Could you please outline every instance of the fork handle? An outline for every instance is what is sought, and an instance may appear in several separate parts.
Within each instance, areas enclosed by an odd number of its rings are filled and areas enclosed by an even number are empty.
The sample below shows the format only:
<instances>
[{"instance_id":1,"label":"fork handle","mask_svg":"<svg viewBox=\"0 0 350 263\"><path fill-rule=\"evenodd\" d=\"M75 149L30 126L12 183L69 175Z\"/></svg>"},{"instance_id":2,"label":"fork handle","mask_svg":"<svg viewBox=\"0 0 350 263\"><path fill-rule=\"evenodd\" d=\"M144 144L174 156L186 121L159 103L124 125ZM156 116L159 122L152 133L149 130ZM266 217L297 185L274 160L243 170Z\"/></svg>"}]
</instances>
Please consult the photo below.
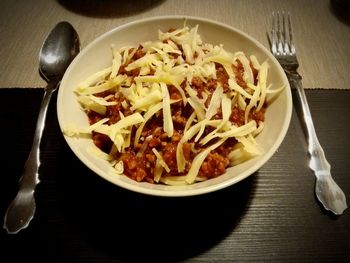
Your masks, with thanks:
<instances>
[{"instance_id":1,"label":"fork handle","mask_svg":"<svg viewBox=\"0 0 350 263\"><path fill-rule=\"evenodd\" d=\"M324 152L321 146L317 137L314 125L309 107L307 100L301 80L301 76L297 73L293 72L286 72L289 79L291 86L295 88L297 92L303 113L303 121L305 125L307 133L308 145L308 151L311 157L309 165L311 169L315 171L316 176L323 172L330 172L331 167L329 163L326 159Z\"/></svg>"},{"instance_id":2,"label":"fork handle","mask_svg":"<svg viewBox=\"0 0 350 263\"><path fill-rule=\"evenodd\" d=\"M310 157L309 167L313 170L317 179L315 189L315 193L318 199L323 205L324 209L332 211L336 215L341 215L347 207L347 204L345 194L332 178L330 170L331 170L331 166L326 159L324 152L318 140L312 119L306 96L301 81L301 76L296 72L286 72L290 83L297 91L303 113L303 120L306 127L308 142L308 150Z\"/></svg>"}]
</instances>

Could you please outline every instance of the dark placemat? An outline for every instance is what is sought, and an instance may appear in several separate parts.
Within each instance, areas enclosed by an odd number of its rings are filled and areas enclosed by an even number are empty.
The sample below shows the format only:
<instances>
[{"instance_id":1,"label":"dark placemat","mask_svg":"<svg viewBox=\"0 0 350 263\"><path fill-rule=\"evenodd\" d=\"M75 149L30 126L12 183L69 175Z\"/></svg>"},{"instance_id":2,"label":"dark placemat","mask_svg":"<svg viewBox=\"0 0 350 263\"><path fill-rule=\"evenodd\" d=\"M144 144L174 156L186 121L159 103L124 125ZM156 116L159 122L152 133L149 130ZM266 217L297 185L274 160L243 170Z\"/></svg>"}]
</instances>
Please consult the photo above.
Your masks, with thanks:
<instances>
[{"instance_id":1,"label":"dark placemat","mask_svg":"<svg viewBox=\"0 0 350 263\"><path fill-rule=\"evenodd\" d=\"M349 209L340 217L331 216L318 205L313 192L314 176L307 166L305 139L295 110L289 130L280 148L267 164L256 173L237 184L217 192L200 196L181 198L162 198L143 195L124 190L105 181L86 168L72 153L60 132L57 120L55 94L49 109L42 144L42 165L40 169L40 183L36 191L37 212L29 227L14 235L8 235L3 228L0 232L0 262L10 262L20 260L44 260L48 262L149 262L188 261L207 262L220 261L331 262L350 261L350 214ZM6 208L16 193L18 179L30 149L38 111L43 94L43 89L16 89L0 89L0 111L2 147L1 163L0 206L1 226ZM332 174L349 199L350 189L349 163L350 155L349 139L350 121L350 91L307 90L307 94L320 141L332 166Z\"/></svg>"}]
</instances>

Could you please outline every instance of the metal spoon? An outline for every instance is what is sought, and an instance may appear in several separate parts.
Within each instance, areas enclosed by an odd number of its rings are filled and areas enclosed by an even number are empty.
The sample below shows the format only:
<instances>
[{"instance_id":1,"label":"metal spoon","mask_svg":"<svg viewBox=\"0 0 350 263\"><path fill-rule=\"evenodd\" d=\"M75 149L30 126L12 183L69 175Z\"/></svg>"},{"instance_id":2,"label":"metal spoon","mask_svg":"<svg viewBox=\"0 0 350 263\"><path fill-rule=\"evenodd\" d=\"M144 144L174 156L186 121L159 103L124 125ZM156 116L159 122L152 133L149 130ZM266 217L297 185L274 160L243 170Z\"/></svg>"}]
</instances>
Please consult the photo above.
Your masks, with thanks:
<instances>
[{"instance_id":1,"label":"metal spoon","mask_svg":"<svg viewBox=\"0 0 350 263\"><path fill-rule=\"evenodd\" d=\"M40 108L33 143L29 156L25 164L23 172L20 181L19 190L16 196L7 209L4 219L4 227L8 233L14 234L27 227L34 216L36 207L34 198L35 186L40 182L38 172L40 164L40 145L42 134L44 129L47 110L53 92L57 89L62 78L68 66L80 50L80 44L78 35L72 25L65 21L57 24L47 36L40 51L39 60L40 63L39 70L40 75L47 81L47 85L45 89L45 93Z\"/></svg>"}]
</instances>

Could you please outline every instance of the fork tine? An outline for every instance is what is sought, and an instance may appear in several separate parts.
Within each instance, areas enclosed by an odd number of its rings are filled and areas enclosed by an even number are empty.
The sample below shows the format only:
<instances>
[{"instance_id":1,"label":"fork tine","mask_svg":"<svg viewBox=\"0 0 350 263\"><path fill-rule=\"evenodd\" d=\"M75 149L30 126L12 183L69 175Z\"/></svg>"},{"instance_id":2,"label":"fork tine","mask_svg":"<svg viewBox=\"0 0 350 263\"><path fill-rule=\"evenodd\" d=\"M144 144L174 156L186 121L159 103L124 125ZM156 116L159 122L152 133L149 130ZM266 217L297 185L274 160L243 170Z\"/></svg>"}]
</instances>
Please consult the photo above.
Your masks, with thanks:
<instances>
[{"instance_id":1,"label":"fork tine","mask_svg":"<svg viewBox=\"0 0 350 263\"><path fill-rule=\"evenodd\" d=\"M296 50L294 44L292 26L291 20L291 16L289 12L282 12L276 11L272 13L272 19L271 42L271 50L273 54L282 66L283 68L290 67L297 69L299 65L296 54Z\"/></svg>"},{"instance_id":2,"label":"fork tine","mask_svg":"<svg viewBox=\"0 0 350 263\"><path fill-rule=\"evenodd\" d=\"M288 20L289 36L289 40L290 50L291 54L295 54L296 53L293 37L293 32L292 28L291 21L290 13L288 11Z\"/></svg>"},{"instance_id":3,"label":"fork tine","mask_svg":"<svg viewBox=\"0 0 350 263\"><path fill-rule=\"evenodd\" d=\"M271 39L272 37L271 42L272 42L271 45L271 49L273 54L276 54L277 53L276 38L276 23L275 12L272 12L272 24Z\"/></svg>"},{"instance_id":4,"label":"fork tine","mask_svg":"<svg viewBox=\"0 0 350 263\"><path fill-rule=\"evenodd\" d=\"M289 54L292 55L296 52L294 43L293 38L293 34L291 22L291 17L289 12L285 13L283 10L281 13L278 11L276 12L272 12L272 32L271 30L272 41L271 45L272 53L276 55L285 55Z\"/></svg>"},{"instance_id":5,"label":"fork tine","mask_svg":"<svg viewBox=\"0 0 350 263\"><path fill-rule=\"evenodd\" d=\"M279 10L277 13L277 52L278 50L277 54L282 54L284 53L283 46L283 41L282 39L283 37L281 25L281 20Z\"/></svg>"},{"instance_id":6,"label":"fork tine","mask_svg":"<svg viewBox=\"0 0 350 263\"><path fill-rule=\"evenodd\" d=\"M289 26L287 30L286 15L283 10L282 14L283 28L282 32L283 36L283 42L284 48L283 53L286 54L290 54L289 42L288 39L287 32L289 32L289 36L290 36L290 32L289 28L290 28Z\"/></svg>"}]
</instances>

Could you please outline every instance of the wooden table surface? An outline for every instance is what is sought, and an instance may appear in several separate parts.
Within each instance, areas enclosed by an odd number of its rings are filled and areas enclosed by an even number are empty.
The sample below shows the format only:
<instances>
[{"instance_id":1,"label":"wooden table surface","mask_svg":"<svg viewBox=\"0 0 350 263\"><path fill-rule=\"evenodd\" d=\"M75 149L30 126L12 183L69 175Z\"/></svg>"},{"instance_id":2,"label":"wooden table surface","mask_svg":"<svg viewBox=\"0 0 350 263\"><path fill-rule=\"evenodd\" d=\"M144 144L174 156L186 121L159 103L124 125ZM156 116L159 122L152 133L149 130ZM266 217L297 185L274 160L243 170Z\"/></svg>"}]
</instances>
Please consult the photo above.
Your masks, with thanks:
<instances>
[{"instance_id":1,"label":"wooden table surface","mask_svg":"<svg viewBox=\"0 0 350 263\"><path fill-rule=\"evenodd\" d=\"M303 77L304 88L339 89L350 89L349 71L350 67L350 41L349 14L341 12L332 4L343 0L265 0L261 1L251 0L189 0L144 0L126 1L104 0L0 0L0 72L0 87L44 87L45 83L38 74L38 54L44 38L55 24L63 20L69 21L79 33L83 48L98 36L120 25L142 18L164 15L186 15L203 17L225 23L247 33L268 47L268 42L266 32L271 28L271 12L280 10L291 13L294 27L295 39L300 65L300 72Z\"/></svg>"}]
</instances>

